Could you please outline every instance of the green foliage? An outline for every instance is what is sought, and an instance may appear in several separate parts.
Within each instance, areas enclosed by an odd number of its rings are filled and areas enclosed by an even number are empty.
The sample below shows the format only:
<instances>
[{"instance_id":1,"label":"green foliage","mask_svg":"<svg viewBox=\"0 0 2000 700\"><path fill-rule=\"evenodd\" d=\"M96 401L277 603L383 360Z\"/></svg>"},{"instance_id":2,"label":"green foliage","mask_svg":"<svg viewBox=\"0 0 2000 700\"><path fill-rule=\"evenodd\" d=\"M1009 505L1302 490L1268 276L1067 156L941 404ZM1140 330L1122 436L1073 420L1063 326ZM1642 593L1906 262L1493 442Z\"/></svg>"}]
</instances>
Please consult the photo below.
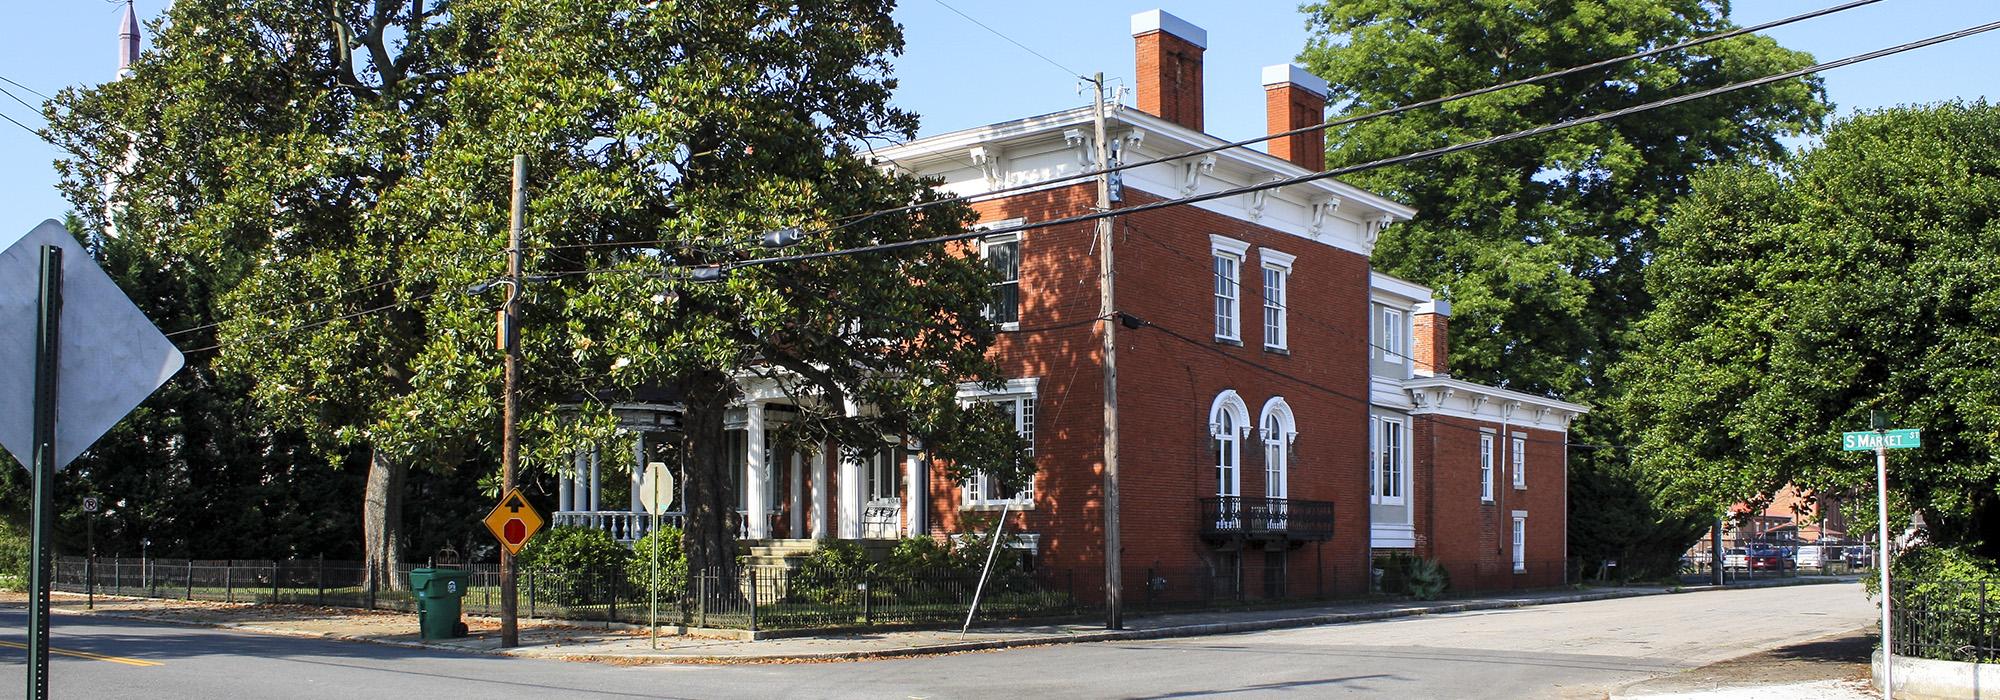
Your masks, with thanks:
<instances>
[{"instance_id":1,"label":"green foliage","mask_svg":"<svg viewBox=\"0 0 2000 700\"><path fill-rule=\"evenodd\" d=\"M1894 614L1906 623L1898 624L1899 643L1917 642L1919 655L1953 661L1991 662L1989 635L1992 614L2000 611L2000 568L1993 560L1955 547L1919 546L1900 553L1893 562L1892 583L1897 593ZM1878 577L1865 577L1869 596L1879 595Z\"/></svg>"},{"instance_id":2,"label":"green foliage","mask_svg":"<svg viewBox=\"0 0 2000 700\"><path fill-rule=\"evenodd\" d=\"M877 169L859 154L872 139L912 137L917 118L889 105L890 63L903 41L885 3L821 3L475 0L305 4L275 0L189 0L172 4L131 78L62 94L49 111L51 137L84 156L60 162L65 191L91 231L105 226L107 164L136 163L116 176L117 229L167 278L200 289L191 299L213 324L190 341L221 346L213 365L239 415L257 414L311 470L364 465L384 493L365 499L369 557L392 556L405 473L489 469L494 460L500 360L491 340L495 296L473 297L459 291L502 274L513 155L528 155L526 269L553 277L516 291L523 295L524 463L529 470L560 471L578 444L613 439L608 405L639 389L667 389L689 398L686 478L690 558L698 566L727 564L733 535L720 463L722 415L746 366L760 362L805 411L777 440L862 445L883 435L915 435L962 474L979 469L1016 481L1032 467L1010 425L955 400L959 382L998 379L984 355L996 336L980 314L991 272L976 260L939 246L737 270L724 283L695 285L660 274L666 266L720 264L757 256L761 231L794 225L810 232L796 253L961 232L972 216L963 205L853 221L854 214L938 198L928 183ZM850 399L877 409L855 417L840 410Z\"/></svg>"},{"instance_id":3,"label":"green foliage","mask_svg":"<svg viewBox=\"0 0 2000 700\"><path fill-rule=\"evenodd\" d=\"M1435 600L1441 597L1448 591L1450 584L1449 572L1435 559L1425 558L1412 560L1407 569L1406 581L1409 594L1417 600Z\"/></svg>"},{"instance_id":4,"label":"green foliage","mask_svg":"<svg viewBox=\"0 0 2000 700\"><path fill-rule=\"evenodd\" d=\"M1399 595L1408 595L1418 600L1436 600L1449 590L1450 578L1448 570L1437 560L1429 558L1421 558L1401 553L1397 553L1386 556L1375 557L1372 567L1381 571L1380 592Z\"/></svg>"},{"instance_id":5,"label":"green foliage","mask_svg":"<svg viewBox=\"0 0 2000 700\"><path fill-rule=\"evenodd\" d=\"M0 523L0 590L20 590L25 587L32 559L29 539L26 533L8 524Z\"/></svg>"},{"instance_id":6,"label":"green foliage","mask_svg":"<svg viewBox=\"0 0 2000 700\"><path fill-rule=\"evenodd\" d=\"M655 571L654 562L658 562L657 573L660 591L667 596L677 596L686 589L689 581L687 557L682 543L683 533L678 527L662 526L662 528L636 541L632 548L632 557L625 562L626 577L635 590L650 592L654 590Z\"/></svg>"},{"instance_id":7,"label":"green foliage","mask_svg":"<svg viewBox=\"0 0 2000 700\"><path fill-rule=\"evenodd\" d=\"M854 606L860 603L862 592L858 587L865 580L863 576L873 570L864 549L852 541L827 539L821 541L818 548L804 559L793 574L788 595L794 599L819 605L842 606Z\"/></svg>"},{"instance_id":8,"label":"green foliage","mask_svg":"<svg viewBox=\"0 0 2000 700\"><path fill-rule=\"evenodd\" d=\"M1659 306L1636 328L1634 348L1614 376L1629 389L1618 410L1644 418L1632 454L1662 501L1712 515L1735 501L1773 494L1788 483L1812 493L1842 496L1844 509L1872 512L1873 455L1840 451L1840 432L1868 429L1870 408L1897 414L1897 426L1925 429L1922 449L1893 451L1890 503L1894 523L1921 510L1932 541L1989 558L2000 548L2000 355L2000 269L1993 265L2000 242L2000 110L1978 101L1859 114L1831 128L1822 145L1767 167L1717 167L1697 178L1694 194L1675 209L1647 279Z\"/></svg>"},{"instance_id":9,"label":"green foliage","mask_svg":"<svg viewBox=\"0 0 2000 700\"><path fill-rule=\"evenodd\" d=\"M1597 459L1572 461L1567 480L1568 502L1588 512L1588 517L1572 518L1568 533L1568 555L1581 561L1583 578L1596 578L1603 560L1617 560L1618 566L1609 572L1621 581L1646 580L1677 575L1680 556L1713 525L1713 514L1704 511L1675 508L1672 504L1656 503L1647 479L1624 460L1601 456Z\"/></svg>"},{"instance_id":10,"label":"green foliage","mask_svg":"<svg viewBox=\"0 0 2000 700\"><path fill-rule=\"evenodd\" d=\"M1429 286L1452 303L1449 362L1452 374L1475 381L1596 405L1616 390L1605 371L1624 353L1626 328L1653 304L1643 279L1661 224L1700 166L1783 153L1782 137L1816 131L1829 111L1819 79L1805 78L1708 98L1646 113L1424 161L1359 173L1347 179L1415 207L1416 219L1388 228L1370 257L1373 268ZM1726 4L1696 0L1644 0L1610 3L1582 0L1329 0L1305 5L1312 36L1298 58L1343 98L1334 116L1357 115L1548 72L1730 29ZM1811 57L1754 34L1328 131L1328 166L1355 164L1609 111L1811 64ZM1574 442L1626 445L1626 429L1649 418L1599 409L1572 426ZM1616 490L1620 464L1589 465L1619 456L1584 452L1571 457L1582 478L1608 478L1603 487ZM1572 501L1569 527L1590 530L1606 514L1592 501ZM1667 520L1672 516L1642 506L1642 512L1608 515L1610 519Z\"/></svg>"},{"instance_id":11,"label":"green foliage","mask_svg":"<svg viewBox=\"0 0 2000 700\"><path fill-rule=\"evenodd\" d=\"M628 562L633 556L633 552L613 539L606 531L593 528L563 526L552 528L533 537L517 556L517 565L522 572L531 570L542 590L556 592L555 598L575 604L590 604L609 599L609 584L628 571Z\"/></svg>"}]
</instances>

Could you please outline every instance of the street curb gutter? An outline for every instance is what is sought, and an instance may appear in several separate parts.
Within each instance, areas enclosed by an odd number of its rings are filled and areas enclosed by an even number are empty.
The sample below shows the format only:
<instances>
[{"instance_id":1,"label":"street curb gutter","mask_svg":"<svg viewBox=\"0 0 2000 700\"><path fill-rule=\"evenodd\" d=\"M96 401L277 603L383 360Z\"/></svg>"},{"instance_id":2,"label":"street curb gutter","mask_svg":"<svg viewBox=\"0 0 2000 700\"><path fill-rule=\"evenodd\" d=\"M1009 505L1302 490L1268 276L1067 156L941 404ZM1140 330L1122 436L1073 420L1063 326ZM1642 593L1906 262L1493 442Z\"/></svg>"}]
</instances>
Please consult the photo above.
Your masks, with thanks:
<instances>
[{"instance_id":1,"label":"street curb gutter","mask_svg":"<svg viewBox=\"0 0 2000 700\"><path fill-rule=\"evenodd\" d=\"M648 653L610 654L581 652L567 655L544 647L505 649L479 649L451 645L302 631L240 623L192 621L110 611L62 610L66 613L111 617L190 626L230 629L285 636L371 643L388 646L479 655L553 660L661 664L748 664L778 662L826 662L923 656L1036 646L1208 636L1307 627L1451 613L1518 608L1692 592L1851 582L1838 579L1784 579L1767 581L1661 589L1625 589L1532 599L1506 599L1405 607L1362 612L1329 613L1288 618L1184 625L1138 630L1107 631L927 645L864 651L820 652L742 656L672 656Z\"/></svg>"}]
</instances>

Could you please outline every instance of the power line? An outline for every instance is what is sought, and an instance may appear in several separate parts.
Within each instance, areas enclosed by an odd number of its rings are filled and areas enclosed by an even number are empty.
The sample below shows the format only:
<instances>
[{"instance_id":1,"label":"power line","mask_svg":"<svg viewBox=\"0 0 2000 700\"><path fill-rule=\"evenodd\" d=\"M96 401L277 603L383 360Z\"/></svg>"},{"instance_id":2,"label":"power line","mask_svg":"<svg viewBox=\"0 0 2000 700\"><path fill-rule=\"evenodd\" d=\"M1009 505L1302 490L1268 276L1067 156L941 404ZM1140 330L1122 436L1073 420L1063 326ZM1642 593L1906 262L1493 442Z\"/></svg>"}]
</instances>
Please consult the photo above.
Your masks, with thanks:
<instances>
[{"instance_id":1,"label":"power line","mask_svg":"<svg viewBox=\"0 0 2000 700\"><path fill-rule=\"evenodd\" d=\"M1458 152L1480 148L1639 113L1847 66L1999 29L1998 21L1862 54L1709 89L1570 120L1548 124L1499 135L1264 183L1111 210L1003 227L999 227L912 240L784 256L775 256L718 264L722 270L893 251L1086 222L1214 200L1254 192L1305 183L1371 169L1437 158ZM577 272L586 275L611 270Z\"/></svg>"},{"instance_id":2,"label":"power line","mask_svg":"<svg viewBox=\"0 0 2000 700\"><path fill-rule=\"evenodd\" d=\"M1999 21L1845 58L1615 110L1484 138L1262 183L1110 210L1022 224L940 236L811 253L752 259L722 264L727 269L778 263L798 262L849 255L884 252L968 240L987 236L1088 222L1302 184L1383 167L1421 161L1618 118L1812 74L2000 29Z\"/></svg>"},{"instance_id":3,"label":"power line","mask_svg":"<svg viewBox=\"0 0 2000 700\"><path fill-rule=\"evenodd\" d=\"M0 80L36 95L46 100L54 100L50 96L35 89L5 76L0 74Z\"/></svg>"},{"instance_id":4,"label":"power line","mask_svg":"<svg viewBox=\"0 0 2000 700\"><path fill-rule=\"evenodd\" d=\"M822 233L841 230L879 217L916 211L941 205L981 201L1061 183L1097 177L1102 172L1117 172L1182 160L1191 157L1254 145L1263 142L1390 116L1418 109L1447 103L1680 50L1820 17L1876 3L1882 0L1854 0L1843 4L1749 26L1708 35L1612 58L1556 70L1529 77L1357 115L1353 115L1290 130L1137 162L1115 164L1101 171L1082 172L965 195L902 206L848 217L846 221L822 229ZM606 243L589 245L635 245L665 241L636 241L625 243Z\"/></svg>"},{"instance_id":5,"label":"power line","mask_svg":"<svg viewBox=\"0 0 2000 700\"><path fill-rule=\"evenodd\" d=\"M1081 77L1082 74L1059 63L1045 55L1037 51L948 4L941 0L933 0L940 6L976 25L990 33L1010 43L1032 55L1063 71L1071 77Z\"/></svg>"}]
</instances>

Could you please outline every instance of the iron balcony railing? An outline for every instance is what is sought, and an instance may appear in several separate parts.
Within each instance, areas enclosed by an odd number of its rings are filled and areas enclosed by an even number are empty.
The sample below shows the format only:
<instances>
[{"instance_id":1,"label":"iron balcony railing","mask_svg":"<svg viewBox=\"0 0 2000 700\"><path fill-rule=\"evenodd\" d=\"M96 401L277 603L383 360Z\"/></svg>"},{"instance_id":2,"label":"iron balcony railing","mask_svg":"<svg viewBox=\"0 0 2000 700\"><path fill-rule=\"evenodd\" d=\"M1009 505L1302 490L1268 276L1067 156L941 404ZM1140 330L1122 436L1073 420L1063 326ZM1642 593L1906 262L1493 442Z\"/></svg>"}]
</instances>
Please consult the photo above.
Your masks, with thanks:
<instances>
[{"instance_id":1,"label":"iron balcony railing","mask_svg":"<svg viewBox=\"0 0 2000 700\"><path fill-rule=\"evenodd\" d=\"M1299 540L1326 540L1332 537L1334 529L1334 503L1325 501L1221 496L1200 499L1200 526L1202 535L1213 538L1250 537Z\"/></svg>"}]
</instances>

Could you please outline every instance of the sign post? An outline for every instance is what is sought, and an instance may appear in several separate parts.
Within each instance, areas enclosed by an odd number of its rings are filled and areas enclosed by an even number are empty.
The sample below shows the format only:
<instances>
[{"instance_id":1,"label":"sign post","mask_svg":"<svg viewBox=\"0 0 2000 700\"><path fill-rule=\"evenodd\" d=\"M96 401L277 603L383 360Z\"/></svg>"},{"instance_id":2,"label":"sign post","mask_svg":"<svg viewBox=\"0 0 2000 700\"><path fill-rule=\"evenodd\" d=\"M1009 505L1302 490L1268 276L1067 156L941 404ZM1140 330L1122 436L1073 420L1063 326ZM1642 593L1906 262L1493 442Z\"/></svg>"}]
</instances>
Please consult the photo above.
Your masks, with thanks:
<instances>
[{"instance_id":1,"label":"sign post","mask_svg":"<svg viewBox=\"0 0 2000 700\"><path fill-rule=\"evenodd\" d=\"M62 293L62 249L44 244L40 249L40 299L36 331L33 419L31 545L30 583L32 599L29 615L28 698L47 698L49 665L50 567L49 540L53 517L53 492L55 488L55 449Z\"/></svg>"},{"instance_id":2,"label":"sign post","mask_svg":"<svg viewBox=\"0 0 2000 700\"><path fill-rule=\"evenodd\" d=\"M48 219L21 236L0 240L0 444L30 471L31 488L28 650L27 698L46 698L48 686L52 523L57 474L181 368L183 356L94 261L62 223Z\"/></svg>"},{"instance_id":3,"label":"sign post","mask_svg":"<svg viewBox=\"0 0 2000 700\"><path fill-rule=\"evenodd\" d=\"M1883 658L1883 695L1886 700L1893 700L1893 656L1891 622L1891 604L1888 513L1887 508L1886 457L1887 449L1908 449L1921 447L1920 429L1888 430L1886 417L1877 412L1873 419L1876 430L1843 433L1843 451L1874 451L1876 456L1878 497L1878 556L1879 584L1882 597L1880 629Z\"/></svg>"},{"instance_id":4,"label":"sign post","mask_svg":"<svg viewBox=\"0 0 2000 700\"><path fill-rule=\"evenodd\" d=\"M641 502L651 516L650 536L653 542L650 554L651 582L650 590L649 641L652 648L657 649L659 592L660 586L659 561L661 542L660 518L670 505L674 491L674 478L666 464L661 462L648 462L642 477Z\"/></svg>"}]
</instances>

